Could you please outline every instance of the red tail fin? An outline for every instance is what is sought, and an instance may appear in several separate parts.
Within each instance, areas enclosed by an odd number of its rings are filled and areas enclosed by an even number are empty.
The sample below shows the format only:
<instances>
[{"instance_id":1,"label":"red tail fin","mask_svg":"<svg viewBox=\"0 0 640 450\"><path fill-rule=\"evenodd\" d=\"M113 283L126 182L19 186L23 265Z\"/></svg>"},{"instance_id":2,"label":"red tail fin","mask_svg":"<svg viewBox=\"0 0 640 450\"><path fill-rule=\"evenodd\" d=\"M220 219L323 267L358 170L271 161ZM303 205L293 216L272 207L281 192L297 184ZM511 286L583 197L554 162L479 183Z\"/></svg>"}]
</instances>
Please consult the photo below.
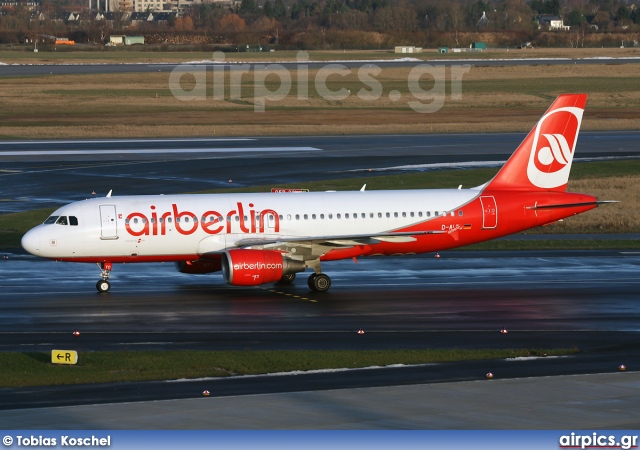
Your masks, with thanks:
<instances>
[{"instance_id":1,"label":"red tail fin","mask_svg":"<svg viewBox=\"0 0 640 450\"><path fill-rule=\"evenodd\" d=\"M488 183L485 189L490 190L530 190L565 191L573 158L587 96L586 94L565 94L558 97L495 177Z\"/></svg>"}]
</instances>

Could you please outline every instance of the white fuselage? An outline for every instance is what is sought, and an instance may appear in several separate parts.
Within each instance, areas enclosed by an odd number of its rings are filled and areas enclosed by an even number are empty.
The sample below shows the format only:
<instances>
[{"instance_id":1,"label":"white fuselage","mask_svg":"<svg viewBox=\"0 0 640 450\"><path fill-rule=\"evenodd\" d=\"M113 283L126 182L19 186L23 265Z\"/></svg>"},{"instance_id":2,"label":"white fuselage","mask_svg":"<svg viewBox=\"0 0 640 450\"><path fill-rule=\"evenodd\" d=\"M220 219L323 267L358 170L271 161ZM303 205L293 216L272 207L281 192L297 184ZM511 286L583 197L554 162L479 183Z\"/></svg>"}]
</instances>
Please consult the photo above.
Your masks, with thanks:
<instances>
[{"instance_id":1,"label":"white fuselage","mask_svg":"<svg viewBox=\"0 0 640 450\"><path fill-rule=\"evenodd\" d=\"M70 204L56 210L51 216L76 217L78 225L43 224L29 232L23 240L23 245L32 253L53 259L116 258L147 260L180 260L236 247L240 241L265 239L328 236L372 235L423 224L428 228L430 222L447 217L456 222L462 221L460 208L480 195L479 190L410 190L406 191L368 191L346 192L143 196L95 198Z\"/></svg>"}]
</instances>

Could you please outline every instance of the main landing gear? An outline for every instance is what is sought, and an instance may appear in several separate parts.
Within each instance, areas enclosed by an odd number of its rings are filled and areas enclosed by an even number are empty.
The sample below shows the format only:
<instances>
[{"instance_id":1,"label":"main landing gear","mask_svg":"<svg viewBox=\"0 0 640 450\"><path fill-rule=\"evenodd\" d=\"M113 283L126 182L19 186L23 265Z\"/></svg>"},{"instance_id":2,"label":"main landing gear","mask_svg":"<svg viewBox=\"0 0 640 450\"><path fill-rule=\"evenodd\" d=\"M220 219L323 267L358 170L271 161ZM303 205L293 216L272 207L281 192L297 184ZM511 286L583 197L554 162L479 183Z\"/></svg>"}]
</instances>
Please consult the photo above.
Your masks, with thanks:
<instances>
[{"instance_id":1,"label":"main landing gear","mask_svg":"<svg viewBox=\"0 0 640 450\"><path fill-rule=\"evenodd\" d=\"M97 290L101 293L107 293L110 289L110 282L108 281L110 277L110 273L112 269L112 263L108 262L98 263L97 264L101 271L101 275L102 280L98 281L96 285Z\"/></svg>"},{"instance_id":2,"label":"main landing gear","mask_svg":"<svg viewBox=\"0 0 640 450\"><path fill-rule=\"evenodd\" d=\"M308 285L311 290L318 292L325 292L329 289L331 285L331 281L329 277L325 274L321 273L312 273L308 279Z\"/></svg>"},{"instance_id":3,"label":"main landing gear","mask_svg":"<svg viewBox=\"0 0 640 450\"><path fill-rule=\"evenodd\" d=\"M308 279L308 285L311 290L318 292L325 292L330 288L331 284L330 278L326 274L320 273L312 273ZM296 277L296 273L290 273L292 274L283 275L281 279L276 284L283 285L287 285L292 284Z\"/></svg>"},{"instance_id":4,"label":"main landing gear","mask_svg":"<svg viewBox=\"0 0 640 450\"><path fill-rule=\"evenodd\" d=\"M330 288L331 284L330 278L326 274L320 273L312 273L308 279L308 285L311 290L318 292L325 292ZM296 277L296 273L290 273L292 274L283 275L281 279L276 284L283 285L287 285L292 284Z\"/></svg>"}]
</instances>

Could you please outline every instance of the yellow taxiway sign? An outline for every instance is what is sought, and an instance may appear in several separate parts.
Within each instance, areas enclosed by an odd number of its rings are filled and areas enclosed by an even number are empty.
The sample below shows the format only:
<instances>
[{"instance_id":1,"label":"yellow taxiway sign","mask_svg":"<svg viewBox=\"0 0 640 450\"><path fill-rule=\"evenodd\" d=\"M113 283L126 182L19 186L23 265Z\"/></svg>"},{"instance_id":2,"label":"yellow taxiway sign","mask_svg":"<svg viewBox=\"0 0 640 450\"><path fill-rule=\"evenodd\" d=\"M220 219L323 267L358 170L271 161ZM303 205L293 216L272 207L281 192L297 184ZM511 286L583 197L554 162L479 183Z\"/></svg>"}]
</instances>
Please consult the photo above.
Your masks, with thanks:
<instances>
[{"instance_id":1,"label":"yellow taxiway sign","mask_svg":"<svg viewBox=\"0 0 640 450\"><path fill-rule=\"evenodd\" d=\"M78 355L76 351L70 350L52 350L51 361L54 364L66 364L73 365L77 363L78 359Z\"/></svg>"}]
</instances>

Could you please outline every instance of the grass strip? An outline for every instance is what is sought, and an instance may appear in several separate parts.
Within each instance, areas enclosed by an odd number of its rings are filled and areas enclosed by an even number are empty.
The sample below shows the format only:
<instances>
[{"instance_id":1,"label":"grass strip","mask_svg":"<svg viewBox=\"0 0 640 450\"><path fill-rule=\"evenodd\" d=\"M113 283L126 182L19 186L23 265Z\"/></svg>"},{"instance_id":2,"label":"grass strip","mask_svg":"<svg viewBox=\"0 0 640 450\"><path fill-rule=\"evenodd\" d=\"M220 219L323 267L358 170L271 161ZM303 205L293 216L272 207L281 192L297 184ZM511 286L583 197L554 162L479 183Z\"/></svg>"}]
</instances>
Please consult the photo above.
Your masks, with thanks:
<instances>
[{"instance_id":1,"label":"grass strip","mask_svg":"<svg viewBox=\"0 0 640 450\"><path fill-rule=\"evenodd\" d=\"M0 388L54 385L141 381L210 377L220 377L328 369L357 368L398 364L420 364L475 360L513 358L517 357L562 355L579 352L574 349L447 349L401 350L309 350L237 351L169 351L79 352L78 363L72 366L52 364L50 353L0 353Z\"/></svg>"}]
</instances>

